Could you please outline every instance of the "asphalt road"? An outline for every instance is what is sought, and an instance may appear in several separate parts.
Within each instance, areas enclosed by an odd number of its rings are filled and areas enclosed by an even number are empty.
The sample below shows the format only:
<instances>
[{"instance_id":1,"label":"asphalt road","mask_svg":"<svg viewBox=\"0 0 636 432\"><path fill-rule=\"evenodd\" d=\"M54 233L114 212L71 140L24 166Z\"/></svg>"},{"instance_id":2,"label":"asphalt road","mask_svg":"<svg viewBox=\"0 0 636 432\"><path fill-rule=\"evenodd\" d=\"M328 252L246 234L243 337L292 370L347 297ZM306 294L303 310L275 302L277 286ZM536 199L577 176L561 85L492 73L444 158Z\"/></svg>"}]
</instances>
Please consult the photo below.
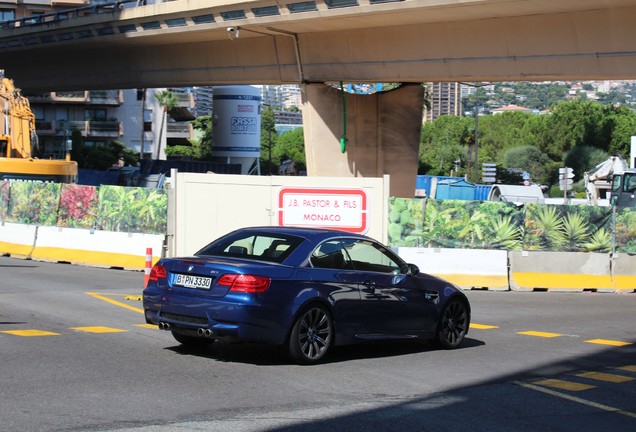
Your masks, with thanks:
<instances>
[{"instance_id":1,"label":"asphalt road","mask_svg":"<svg viewBox=\"0 0 636 432\"><path fill-rule=\"evenodd\" d=\"M636 431L636 294L466 291L473 308L473 326L462 348L451 351L434 350L429 344L385 343L337 348L326 364L308 367L291 364L278 348L257 344L217 344L203 351L189 351L180 347L170 334L145 325L139 299L144 273L47 263L0 257L0 431L133 431L137 432L202 431L474 431Z\"/></svg>"}]
</instances>

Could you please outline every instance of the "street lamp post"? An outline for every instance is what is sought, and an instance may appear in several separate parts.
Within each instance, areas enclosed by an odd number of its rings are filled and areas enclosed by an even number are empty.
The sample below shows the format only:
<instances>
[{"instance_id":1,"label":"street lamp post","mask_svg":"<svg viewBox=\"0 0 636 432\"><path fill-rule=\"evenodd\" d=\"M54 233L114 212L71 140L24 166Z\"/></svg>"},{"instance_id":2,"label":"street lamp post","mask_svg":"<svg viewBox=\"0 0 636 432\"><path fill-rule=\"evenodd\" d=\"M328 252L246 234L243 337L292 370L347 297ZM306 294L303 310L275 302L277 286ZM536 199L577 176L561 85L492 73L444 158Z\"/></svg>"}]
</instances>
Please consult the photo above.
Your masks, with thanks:
<instances>
[{"instance_id":1,"label":"street lamp post","mask_svg":"<svg viewBox=\"0 0 636 432\"><path fill-rule=\"evenodd\" d=\"M479 151L478 130L479 107L477 103L474 110L475 123L474 142L474 168L477 173L478 171L478 166L479 162L478 155ZM476 177L479 178L478 174Z\"/></svg>"},{"instance_id":2,"label":"street lamp post","mask_svg":"<svg viewBox=\"0 0 636 432\"><path fill-rule=\"evenodd\" d=\"M467 162L468 166L472 165L477 173L479 161L478 156L479 151L478 132L479 103L479 99L476 90L475 95L475 106L473 112L475 120L474 139L474 164L472 164L472 160L470 148L468 152L469 156ZM460 82L460 84L475 88L478 90L480 88L489 85L489 83L470 83ZM470 181L471 174L469 169L467 175Z\"/></svg>"}]
</instances>

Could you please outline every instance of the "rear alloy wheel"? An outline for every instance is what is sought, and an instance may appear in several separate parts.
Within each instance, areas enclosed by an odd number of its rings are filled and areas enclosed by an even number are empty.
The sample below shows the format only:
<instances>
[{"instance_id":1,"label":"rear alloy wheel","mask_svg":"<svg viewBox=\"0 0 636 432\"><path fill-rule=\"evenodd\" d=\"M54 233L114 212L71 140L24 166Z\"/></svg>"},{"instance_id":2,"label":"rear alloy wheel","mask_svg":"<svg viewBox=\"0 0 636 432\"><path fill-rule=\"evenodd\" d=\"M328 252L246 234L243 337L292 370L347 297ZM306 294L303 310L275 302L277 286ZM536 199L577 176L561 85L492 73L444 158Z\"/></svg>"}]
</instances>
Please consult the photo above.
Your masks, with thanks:
<instances>
[{"instance_id":1,"label":"rear alloy wheel","mask_svg":"<svg viewBox=\"0 0 636 432\"><path fill-rule=\"evenodd\" d=\"M457 299L449 301L445 308L440 321L438 325L438 329L435 340L435 344L442 348L447 349L455 348L461 344L467 332L469 323L469 314L468 309L464 301Z\"/></svg>"},{"instance_id":2,"label":"rear alloy wheel","mask_svg":"<svg viewBox=\"0 0 636 432\"><path fill-rule=\"evenodd\" d=\"M185 335L171 330L171 332L174 338L180 343L185 346L193 348L204 348L210 345L215 340L202 337L192 336Z\"/></svg>"},{"instance_id":3,"label":"rear alloy wheel","mask_svg":"<svg viewBox=\"0 0 636 432\"><path fill-rule=\"evenodd\" d=\"M319 304L314 304L303 310L294 323L289 340L289 351L292 359L298 363L303 364L313 364L319 362L328 352L332 344L334 330L332 321L329 313L325 307Z\"/></svg>"}]
</instances>

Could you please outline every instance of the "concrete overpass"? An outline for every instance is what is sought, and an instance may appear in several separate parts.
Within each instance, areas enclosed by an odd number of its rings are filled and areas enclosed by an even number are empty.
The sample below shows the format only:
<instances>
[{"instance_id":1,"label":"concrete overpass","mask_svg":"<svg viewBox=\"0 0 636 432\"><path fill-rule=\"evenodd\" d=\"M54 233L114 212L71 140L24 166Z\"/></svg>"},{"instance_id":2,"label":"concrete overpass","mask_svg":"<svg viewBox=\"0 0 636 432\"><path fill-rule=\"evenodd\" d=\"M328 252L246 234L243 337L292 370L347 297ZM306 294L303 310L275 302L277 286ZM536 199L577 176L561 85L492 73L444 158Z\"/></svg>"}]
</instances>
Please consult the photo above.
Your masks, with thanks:
<instances>
[{"instance_id":1,"label":"concrete overpass","mask_svg":"<svg viewBox=\"0 0 636 432\"><path fill-rule=\"evenodd\" d=\"M514 80L632 79L636 68L636 1L629 0L305 0L177 0L134 8L113 9L109 12L33 25L0 29L0 53L3 67L11 77L19 77L20 86L26 91L204 85L351 82L497 81Z\"/></svg>"},{"instance_id":2,"label":"concrete overpass","mask_svg":"<svg viewBox=\"0 0 636 432\"><path fill-rule=\"evenodd\" d=\"M320 152L308 148L308 171L325 175L373 175L392 174L392 179L415 177L411 160L417 160L421 114L421 89L414 85L401 90L402 96L378 95L359 103L351 98L348 154L324 153L325 142L337 149L343 126L341 97L332 89L314 84L345 82L501 81L514 80L630 79L636 78L636 2L632 0L303 0L178 0L169 2L124 9L115 8L105 13L0 30L1 65L25 92L37 91L206 85L296 83L306 85L304 114L307 140L315 148L320 140ZM396 186L395 191L408 196L413 189L408 181L405 186ZM387 159L388 152L396 152L397 156Z\"/></svg>"}]
</instances>

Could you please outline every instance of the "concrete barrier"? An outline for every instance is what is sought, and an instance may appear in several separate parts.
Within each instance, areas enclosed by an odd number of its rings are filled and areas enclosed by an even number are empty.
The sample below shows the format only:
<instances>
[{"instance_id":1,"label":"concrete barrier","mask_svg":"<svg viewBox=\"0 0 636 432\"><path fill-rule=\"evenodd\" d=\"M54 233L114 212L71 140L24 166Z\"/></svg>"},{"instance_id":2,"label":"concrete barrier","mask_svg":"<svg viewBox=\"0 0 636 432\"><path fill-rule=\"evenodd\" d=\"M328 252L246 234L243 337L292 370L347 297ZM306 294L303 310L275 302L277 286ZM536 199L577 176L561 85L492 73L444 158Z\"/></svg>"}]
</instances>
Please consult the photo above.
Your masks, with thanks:
<instances>
[{"instance_id":1,"label":"concrete barrier","mask_svg":"<svg viewBox=\"0 0 636 432\"><path fill-rule=\"evenodd\" d=\"M513 290L518 291L547 290L580 292L586 290L613 292L636 292L636 256L618 254L612 260L608 254L590 253L482 250L399 247L394 250L406 261L417 265L421 271L446 279L463 289L484 288L492 290ZM68 262L73 264L141 270L145 270L147 258L146 249L152 248L151 260L153 264L163 256L164 235L125 233L54 227L40 227L6 222L0 225L0 254L45 261Z\"/></svg>"},{"instance_id":2,"label":"concrete barrier","mask_svg":"<svg viewBox=\"0 0 636 432\"><path fill-rule=\"evenodd\" d=\"M636 292L636 256L624 254L616 254L612 260L612 276L615 286L617 292Z\"/></svg>"},{"instance_id":3,"label":"concrete barrier","mask_svg":"<svg viewBox=\"0 0 636 432\"><path fill-rule=\"evenodd\" d=\"M37 260L63 262L68 262L74 264L122 268L134 270L144 270L146 259L146 248L153 248L153 264L162 256L164 236L148 234L126 233L55 227L39 227L37 231L37 237L30 257Z\"/></svg>"},{"instance_id":4,"label":"concrete barrier","mask_svg":"<svg viewBox=\"0 0 636 432\"><path fill-rule=\"evenodd\" d=\"M614 292L615 288L610 271L610 260L608 254L594 253L527 251L509 251L510 269L510 289L518 291L529 291L539 289L580 292L587 290Z\"/></svg>"},{"instance_id":5,"label":"concrete barrier","mask_svg":"<svg viewBox=\"0 0 636 432\"><path fill-rule=\"evenodd\" d=\"M507 251L493 250L476 250L460 249L399 247L395 249L399 256L406 261L417 265L421 271L446 279L463 289L484 288L492 290L509 290Z\"/></svg>"},{"instance_id":6,"label":"concrete barrier","mask_svg":"<svg viewBox=\"0 0 636 432\"><path fill-rule=\"evenodd\" d=\"M34 247L36 235L37 227L32 225L28 225L4 222L6 223L0 224L0 254L6 254L20 258L29 258Z\"/></svg>"}]
</instances>

